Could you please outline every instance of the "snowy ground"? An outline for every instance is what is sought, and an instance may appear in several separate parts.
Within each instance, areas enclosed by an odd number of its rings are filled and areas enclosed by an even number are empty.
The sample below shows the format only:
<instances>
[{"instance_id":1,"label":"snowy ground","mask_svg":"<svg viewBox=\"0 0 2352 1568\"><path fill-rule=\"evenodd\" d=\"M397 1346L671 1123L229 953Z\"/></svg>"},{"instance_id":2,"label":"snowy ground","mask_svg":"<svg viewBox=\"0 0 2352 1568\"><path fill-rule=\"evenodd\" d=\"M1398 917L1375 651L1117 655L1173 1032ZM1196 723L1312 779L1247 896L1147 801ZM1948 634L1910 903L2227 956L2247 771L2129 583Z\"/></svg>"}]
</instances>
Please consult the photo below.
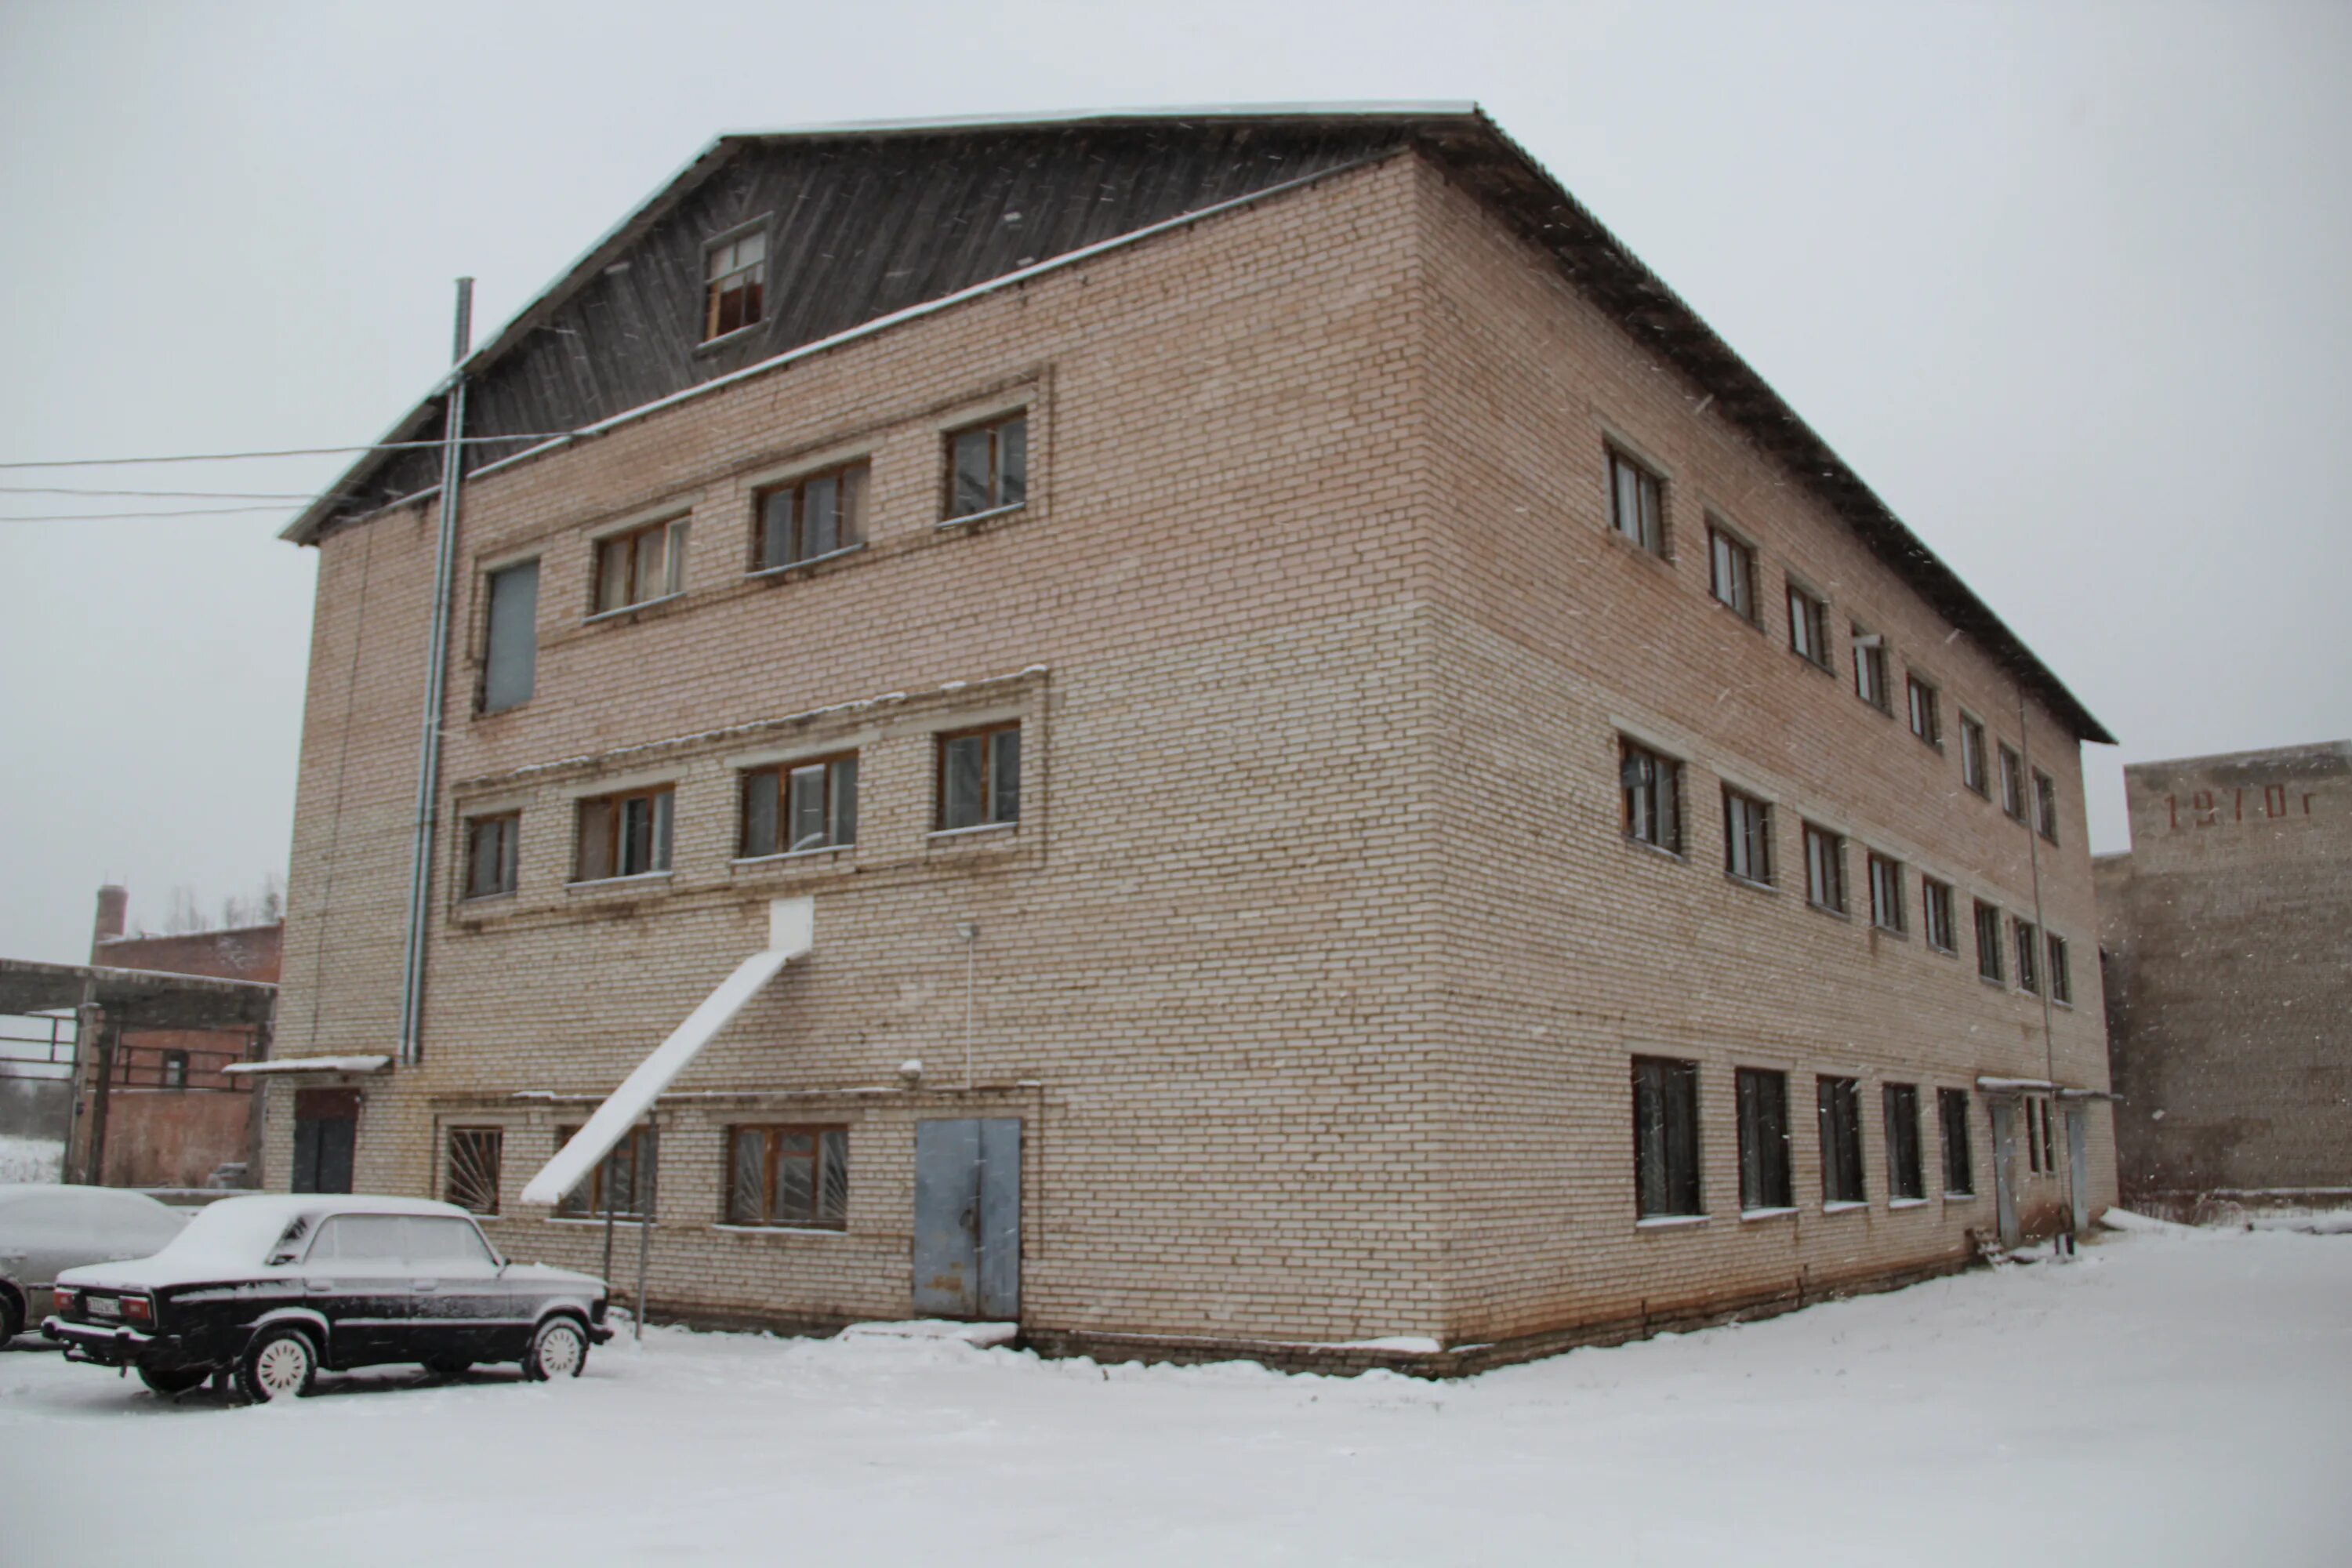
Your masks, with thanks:
<instances>
[{"instance_id":1,"label":"snowy ground","mask_svg":"<svg viewBox=\"0 0 2352 1568\"><path fill-rule=\"evenodd\" d=\"M55 1183L58 1178L63 1151L62 1143L0 1133L0 1184Z\"/></svg>"},{"instance_id":2,"label":"snowy ground","mask_svg":"<svg viewBox=\"0 0 2352 1568\"><path fill-rule=\"evenodd\" d=\"M436 1386L419 1374L340 1380L335 1393L266 1408L226 1408L203 1393L170 1402L41 1350L0 1353L0 1556L16 1563L1948 1563L2325 1564L2352 1558L2352 1237L2158 1230L2112 1237L2072 1263L2012 1266L1734 1328L1570 1355L1455 1384L1282 1377L1245 1364L1188 1370L1051 1362L944 1341L793 1342L661 1330L599 1351L578 1384L529 1386L493 1373Z\"/></svg>"}]
</instances>

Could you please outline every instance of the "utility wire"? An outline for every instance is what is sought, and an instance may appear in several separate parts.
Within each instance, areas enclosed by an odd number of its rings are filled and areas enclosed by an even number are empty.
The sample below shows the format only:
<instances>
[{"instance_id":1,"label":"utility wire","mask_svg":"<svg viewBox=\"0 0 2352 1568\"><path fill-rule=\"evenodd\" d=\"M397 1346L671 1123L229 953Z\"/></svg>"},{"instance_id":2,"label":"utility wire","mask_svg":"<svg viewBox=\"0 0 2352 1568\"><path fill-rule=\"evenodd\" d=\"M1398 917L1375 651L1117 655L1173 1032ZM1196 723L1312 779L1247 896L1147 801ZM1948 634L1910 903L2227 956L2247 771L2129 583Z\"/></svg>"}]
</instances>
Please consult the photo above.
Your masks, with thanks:
<instances>
[{"instance_id":1,"label":"utility wire","mask_svg":"<svg viewBox=\"0 0 2352 1568\"><path fill-rule=\"evenodd\" d=\"M278 512L289 510L284 502L273 505L253 505L176 510L131 511L37 515L27 516L0 515L0 523L38 523L145 519L160 519L248 514L257 512Z\"/></svg>"},{"instance_id":2,"label":"utility wire","mask_svg":"<svg viewBox=\"0 0 2352 1568\"><path fill-rule=\"evenodd\" d=\"M165 456L0 462L0 470L170 464L195 462L272 458L404 450L442 450L448 443L434 440L226 453L207 453ZM580 433L567 431L460 437L461 444L499 444L567 439Z\"/></svg>"},{"instance_id":3,"label":"utility wire","mask_svg":"<svg viewBox=\"0 0 2352 1568\"><path fill-rule=\"evenodd\" d=\"M316 492L236 492L198 490L115 489L67 487L28 487L0 485L0 494L185 500L305 501L313 499Z\"/></svg>"}]
</instances>

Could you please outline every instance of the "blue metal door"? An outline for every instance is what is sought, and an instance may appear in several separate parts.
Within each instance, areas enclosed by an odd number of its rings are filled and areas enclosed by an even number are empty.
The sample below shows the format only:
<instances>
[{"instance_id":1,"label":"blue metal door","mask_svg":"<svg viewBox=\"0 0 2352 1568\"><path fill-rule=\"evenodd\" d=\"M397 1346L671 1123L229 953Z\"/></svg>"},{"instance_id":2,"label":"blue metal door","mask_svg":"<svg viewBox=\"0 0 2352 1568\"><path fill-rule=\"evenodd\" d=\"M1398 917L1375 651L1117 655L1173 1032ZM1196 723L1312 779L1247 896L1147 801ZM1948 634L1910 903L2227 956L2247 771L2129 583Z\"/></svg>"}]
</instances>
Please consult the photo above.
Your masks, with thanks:
<instances>
[{"instance_id":1,"label":"blue metal door","mask_svg":"<svg viewBox=\"0 0 2352 1568\"><path fill-rule=\"evenodd\" d=\"M957 1119L918 1122L913 1255L913 1310L918 1315L1015 1321L1019 1315L1021 1121L1017 1119Z\"/></svg>"}]
</instances>

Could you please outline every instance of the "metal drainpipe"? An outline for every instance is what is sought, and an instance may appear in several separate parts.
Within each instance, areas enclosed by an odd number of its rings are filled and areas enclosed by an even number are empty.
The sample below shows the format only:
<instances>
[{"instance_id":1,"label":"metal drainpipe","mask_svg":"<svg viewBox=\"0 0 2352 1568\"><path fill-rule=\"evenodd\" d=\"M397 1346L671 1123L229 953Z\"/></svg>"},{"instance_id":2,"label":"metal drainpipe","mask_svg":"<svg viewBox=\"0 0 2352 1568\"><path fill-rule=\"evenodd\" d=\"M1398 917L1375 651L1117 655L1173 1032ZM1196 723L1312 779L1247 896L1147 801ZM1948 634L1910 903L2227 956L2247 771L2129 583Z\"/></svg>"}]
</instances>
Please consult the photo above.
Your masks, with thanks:
<instances>
[{"instance_id":1,"label":"metal drainpipe","mask_svg":"<svg viewBox=\"0 0 2352 1568\"><path fill-rule=\"evenodd\" d=\"M461 370L454 370L448 383L439 514L439 531L423 716L399 1033L399 1059L410 1067L421 1061L421 1018L431 875L435 855L439 756L446 693L446 672L465 421L467 384ZM457 279L452 365L461 365L470 347L471 277Z\"/></svg>"},{"instance_id":2,"label":"metal drainpipe","mask_svg":"<svg viewBox=\"0 0 2352 1568\"><path fill-rule=\"evenodd\" d=\"M2043 910L2038 853L2040 799L2034 785L2026 700L2021 688L2018 699L2021 742L2021 789L2025 792L2030 864L2037 942L2041 950L2034 954L2044 1029L2046 1079L2053 1085L2051 1100L2056 1106L2053 1020L2047 924ZM2065 1161L2066 1237L2069 1251L2073 1242L2073 1217L2075 1208L2072 1154Z\"/></svg>"}]
</instances>

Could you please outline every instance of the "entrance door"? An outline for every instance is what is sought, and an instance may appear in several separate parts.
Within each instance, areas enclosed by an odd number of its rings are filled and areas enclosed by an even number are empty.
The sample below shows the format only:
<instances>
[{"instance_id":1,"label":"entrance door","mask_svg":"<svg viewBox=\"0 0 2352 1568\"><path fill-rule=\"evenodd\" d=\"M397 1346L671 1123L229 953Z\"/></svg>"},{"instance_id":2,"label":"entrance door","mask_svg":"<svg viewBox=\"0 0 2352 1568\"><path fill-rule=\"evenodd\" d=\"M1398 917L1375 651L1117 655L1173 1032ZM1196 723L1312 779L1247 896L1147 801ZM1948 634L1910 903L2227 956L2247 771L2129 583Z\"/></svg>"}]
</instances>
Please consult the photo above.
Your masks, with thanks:
<instances>
[{"instance_id":1,"label":"entrance door","mask_svg":"<svg viewBox=\"0 0 2352 1568\"><path fill-rule=\"evenodd\" d=\"M919 1315L1013 1321L1019 1315L1021 1121L1017 1119L929 1120L918 1122L913 1257L913 1309Z\"/></svg>"},{"instance_id":2,"label":"entrance door","mask_svg":"<svg viewBox=\"0 0 2352 1568\"><path fill-rule=\"evenodd\" d=\"M295 1193L352 1193L359 1095L355 1089L299 1089L295 1096L294 1152L290 1190Z\"/></svg>"},{"instance_id":3,"label":"entrance door","mask_svg":"<svg viewBox=\"0 0 2352 1568\"><path fill-rule=\"evenodd\" d=\"M2065 1112L2066 1132L2069 1153L2074 1228L2078 1233L2088 1228L2090 1222L2086 1112L2080 1108L2069 1107Z\"/></svg>"},{"instance_id":4,"label":"entrance door","mask_svg":"<svg viewBox=\"0 0 2352 1568\"><path fill-rule=\"evenodd\" d=\"M2021 1239L2017 1208L2015 1101L1995 1100L1990 1106L1993 1128L1997 1214L2000 1241L2004 1247L2015 1247Z\"/></svg>"}]
</instances>

